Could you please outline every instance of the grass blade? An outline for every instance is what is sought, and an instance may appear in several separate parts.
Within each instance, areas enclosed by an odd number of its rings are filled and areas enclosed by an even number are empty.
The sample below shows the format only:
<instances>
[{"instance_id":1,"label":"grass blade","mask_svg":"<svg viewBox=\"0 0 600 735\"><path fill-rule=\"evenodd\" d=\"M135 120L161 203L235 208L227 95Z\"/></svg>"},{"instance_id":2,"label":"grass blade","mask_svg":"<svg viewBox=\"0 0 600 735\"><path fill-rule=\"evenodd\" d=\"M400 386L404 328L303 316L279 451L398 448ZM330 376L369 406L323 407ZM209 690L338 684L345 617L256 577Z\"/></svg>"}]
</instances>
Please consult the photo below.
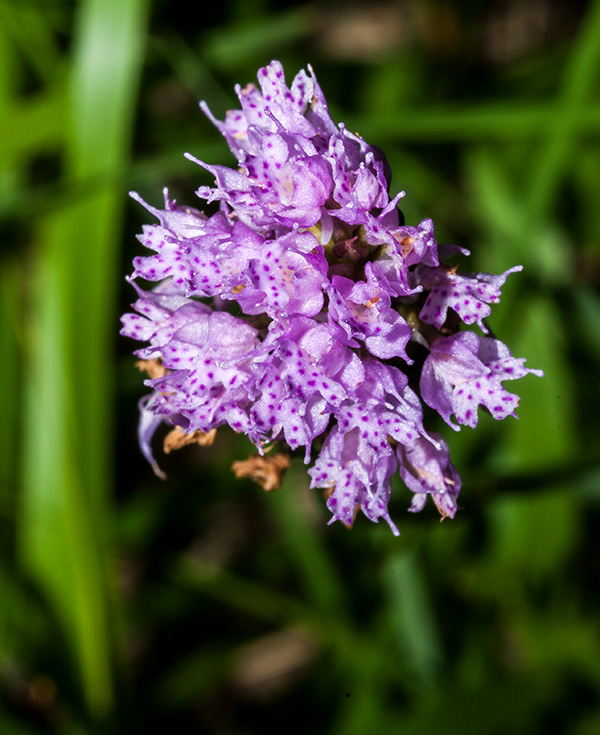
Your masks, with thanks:
<instances>
[{"instance_id":1,"label":"grass blade","mask_svg":"<svg viewBox=\"0 0 600 735\"><path fill-rule=\"evenodd\" d=\"M45 589L69 635L78 665L84 698L91 714L102 717L110 711L113 699L107 546L104 526L108 520L112 418L111 399L112 379L111 352L116 282L115 263L121 213L125 202L124 193L107 186L40 221L26 380L26 403L21 546L24 560ZM71 76L69 130L65 153L67 180L77 180L125 167L132 120L131 100L137 87L145 25L146 1L87 0L80 8Z\"/></svg>"}]
</instances>

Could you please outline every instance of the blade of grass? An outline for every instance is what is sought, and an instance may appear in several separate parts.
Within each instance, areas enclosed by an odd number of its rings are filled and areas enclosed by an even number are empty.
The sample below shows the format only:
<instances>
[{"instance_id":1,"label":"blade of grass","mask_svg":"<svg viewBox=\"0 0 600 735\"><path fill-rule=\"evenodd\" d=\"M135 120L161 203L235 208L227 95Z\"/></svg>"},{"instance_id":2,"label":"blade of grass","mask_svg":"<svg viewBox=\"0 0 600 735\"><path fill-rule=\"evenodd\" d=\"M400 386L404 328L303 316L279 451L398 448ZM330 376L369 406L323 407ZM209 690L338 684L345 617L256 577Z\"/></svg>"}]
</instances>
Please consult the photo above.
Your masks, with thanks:
<instances>
[{"instance_id":1,"label":"blade of grass","mask_svg":"<svg viewBox=\"0 0 600 735\"><path fill-rule=\"evenodd\" d=\"M529 217L536 221L545 219L549 209L553 204L562 178L573 157L578 133L579 112L590 102L590 96L594 92L600 65L600 2L597 0L590 8L581 27L581 32L565 70L561 91L553 114L549 116L544 126L545 132L542 149L530 168L530 176L526 207Z\"/></svg>"},{"instance_id":2,"label":"blade of grass","mask_svg":"<svg viewBox=\"0 0 600 735\"><path fill-rule=\"evenodd\" d=\"M3 12L2 5L0 5L0 110L3 114L6 103L10 103L14 95L18 80L17 72L18 67L13 43L5 26L1 23Z\"/></svg>"},{"instance_id":3,"label":"blade of grass","mask_svg":"<svg viewBox=\"0 0 600 735\"><path fill-rule=\"evenodd\" d=\"M426 142L476 142L520 141L540 138L547 126L548 121L556 112L555 101L544 103L518 103L505 101L454 107L450 105L412 109L390 107L375 118L371 114L347 116L345 120L349 129L358 131L365 139L374 141L380 146L384 140ZM575 104L570 113L570 124L581 134L597 134L600 124L600 107L596 104Z\"/></svg>"},{"instance_id":4,"label":"blade of grass","mask_svg":"<svg viewBox=\"0 0 600 735\"><path fill-rule=\"evenodd\" d=\"M344 620L297 599L281 593L253 580L249 580L216 565L205 562L198 558L184 556L173 569L171 575L173 583L197 589L208 596L255 617L275 624L290 626L298 625L309 628L322 641L335 647L339 657L343 651L352 659L354 645L368 646L370 639L355 629Z\"/></svg>"},{"instance_id":5,"label":"blade of grass","mask_svg":"<svg viewBox=\"0 0 600 735\"><path fill-rule=\"evenodd\" d=\"M15 459L17 455L19 424L22 367L21 352L19 342L19 312L20 284L19 273L16 262L11 258L0 262L0 355L2 355L3 383L8 389L3 397L0 419L0 445L3 449L0 453L0 517L12 520L14 489L17 478L17 470Z\"/></svg>"},{"instance_id":6,"label":"blade of grass","mask_svg":"<svg viewBox=\"0 0 600 735\"><path fill-rule=\"evenodd\" d=\"M240 66L257 56L262 57L267 53L266 63L271 60L271 54L294 41L297 41L307 36L311 29L312 10L309 4L278 13L272 13L264 17L245 21L238 25L229 25L211 32L202 42L202 54L208 65L221 69L230 70Z\"/></svg>"},{"instance_id":7,"label":"blade of grass","mask_svg":"<svg viewBox=\"0 0 600 735\"><path fill-rule=\"evenodd\" d=\"M525 271L541 283L548 284L561 283L570 275L571 243L567 242L555 223L551 219L533 228L528 219L527 203L522 196L513 173L505 166L506 146L496 151L490 146L477 146L466 153L466 168L470 189L473 210L483 231L486 247L475 249L474 255L481 254L480 267L487 272L500 273L516 264L524 265ZM494 310L494 324L498 326L498 311L506 312L509 308L513 291L510 286L503 291L502 305Z\"/></svg>"},{"instance_id":8,"label":"blade of grass","mask_svg":"<svg viewBox=\"0 0 600 735\"><path fill-rule=\"evenodd\" d=\"M293 598L288 597L261 584L241 577L219 567L191 557L183 557L177 567L173 569L172 577L176 584L197 588L209 596L257 618L274 623L282 624L307 623L314 619L311 608Z\"/></svg>"},{"instance_id":9,"label":"blade of grass","mask_svg":"<svg viewBox=\"0 0 600 735\"><path fill-rule=\"evenodd\" d=\"M414 553L396 552L388 557L382 572L382 581L388 597L387 609L391 617L392 627L398 647L408 659L415 676L417 685L431 685L436 681L443 658L439 630L434 618L431 603L428 597L426 584Z\"/></svg>"},{"instance_id":10,"label":"blade of grass","mask_svg":"<svg viewBox=\"0 0 600 735\"><path fill-rule=\"evenodd\" d=\"M32 98L3 105L0 111L0 141L10 141L10 146L3 146L0 158L0 171L21 166L32 153L56 149L64 139L67 108L65 90L63 86L54 86Z\"/></svg>"},{"instance_id":11,"label":"blade of grass","mask_svg":"<svg viewBox=\"0 0 600 735\"><path fill-rule=\"evenodd\" d=\"M57 29L64 30L70 10L54 2L54 7L43 7L39 4L31 3L14 3L4 0L0 2L0 24L5 34L10 36L15 46L39 77L48 82L61 66L60 50L56 34Z\"/></svg>"},{"instance_id":12,"label":"blade of grass","mask_svg":"<svg viewBox=\"0 0 600 735\"><path fill-rule=\"evenodd\" d=\"M111 638L108 607L110 598L105 528L111 479L111 332L113 328L116 278L115 263L120 220L125 199L122 192L105 187L84 200L53 214L40 223L27 377L21 549L25 562L47 591L70 638L79 667L82 688L88 709L94 716L105 716L112 707ZM81 6L76 33L70 92L70 115L67 120L66 178L74 180L124 169L131 130L132 104L138 82L145 28L146 0L89 0Z\"/></svg>"}]
</instances>

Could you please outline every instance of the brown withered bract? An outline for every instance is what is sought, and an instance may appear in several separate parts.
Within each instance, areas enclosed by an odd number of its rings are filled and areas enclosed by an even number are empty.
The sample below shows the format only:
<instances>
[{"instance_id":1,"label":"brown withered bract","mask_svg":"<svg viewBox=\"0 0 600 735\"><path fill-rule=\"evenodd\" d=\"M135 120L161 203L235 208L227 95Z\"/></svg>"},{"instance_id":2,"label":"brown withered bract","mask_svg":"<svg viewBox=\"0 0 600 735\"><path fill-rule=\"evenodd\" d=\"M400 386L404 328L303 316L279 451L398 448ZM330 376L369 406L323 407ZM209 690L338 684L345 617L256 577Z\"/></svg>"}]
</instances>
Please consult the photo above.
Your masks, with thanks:
<instances>
[{"instance_id":1,"label":"brown withered bract","mask_svg":"<svg viewBox=\"0 0 600 735\"><path fill-rule=\"evenodd\" d=\"M233 462L232 469L237 478L244 478L248 477L258 484L262 489L268 492L278 489L282 483L285 472L290 467L290 459L288 455L282 454L275 454L267 456L253 455L246 460Z\"/></svg>"},{"instance_id":2,"label":"brown withered bract","mask_svg":"<svg viewBox=\"0 0 600 735\"><path fill-rule=\"evenodd\" d=\"M162 377L168 372L167 370L158 359L153 359L149 360L141 360L136 362L135 365L141 372L146 372L150 379L154 379Z\"/></svg>"},{"instance_id":3,"label":"brown withered bract","mask_svg":"<svg viewBox=\"0 0 600 735\"><path fill-rule=\"evenodd\" d=\"M178 425L166 435L163 446L163 450L167 455L172 451L177 450L185 446L192 444L197 444L200 446L209 446L213 444L216 436L217 429L213 428L210 432L206 433L199 430L189 433L185 433Z\"/></svg>"}]
</instances>

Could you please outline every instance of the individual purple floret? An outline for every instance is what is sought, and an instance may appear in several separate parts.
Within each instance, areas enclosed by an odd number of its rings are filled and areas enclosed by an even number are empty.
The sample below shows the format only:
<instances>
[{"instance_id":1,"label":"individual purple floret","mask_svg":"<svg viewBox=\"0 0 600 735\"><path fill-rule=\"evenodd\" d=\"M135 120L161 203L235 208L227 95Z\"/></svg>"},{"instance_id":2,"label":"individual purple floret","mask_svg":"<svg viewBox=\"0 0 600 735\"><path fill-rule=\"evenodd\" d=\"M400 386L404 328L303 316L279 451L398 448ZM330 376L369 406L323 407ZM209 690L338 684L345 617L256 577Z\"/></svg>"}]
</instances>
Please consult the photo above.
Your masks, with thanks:
<instances>
[{"instance_id":1,"label":"individual purple floret","mask_svg":"<svg viewBox=\"0 0 600 735\"><path fill-rule=\"evenodd\" d=\"M515 266L497 277L489 274L458 275L453 268L443 265L436 268L419 267L415 270L414 277L419 285L429 292L419 317L422 321L431 324L440 329L446 321L449 307L455 312L467 326L476 322L484 333L488 331L482 320L491 314L490 303L500 303L500 289L509 274L521 271L523 266Z\"/></svg>"},{"instance_id":2,"label":"individual purple floret","mask_svg":"<svg viewBox=\"0 0 600 735\"><path fill-rule=\"evenodd\" d=\"M215 186L201 186L196 193L205 204L215 202L209 213L166 199L162 210L152 207L133 194L159 221L145 227L139 239L151 254L135 258L132 282L138 296L133 313L123 315L123 334L146 344L136 352L152 392L140 402L139 444L158 475L164 476L152 454L151 440L162 422L174 429L165 442L165 452L191 442L207 445L221 425L248 436L261 458L237 463L236 474L255 477L267 490L277 486L290 458L268 451L298 452L310 466L311 487L323 489L332 519L351 527L359 510L373 522L383 518L398 535L388 510L393 477L398 476L412 494L411 511L420 511L430 496L443 517L454 517L461 481L442 437L424 427L423 401L454 429L476 426L480 406L497 419L514 416L518 401L501 383L542 371L525 368L500 341L465 329L474 323L487 335L485 323L508 275L521 269L519 265L498 276L463 273L443 261L451 256L467 257L468 250L436 243L432 219L410 226L402 224L397 205L405 192L389 198L390 170L383 153L333 121L312 69L298 73L288 88L281 63L274 61L258 73L259 86L235 87L241 106L218 121L203 102L200 106L223 134L236 160L236 166L209 165L186 155L212 174ZM157 285L145 292L135 282L138 277Z\"/></svg>"},{"instance_id":3,"label":"individual purple floret","mask_svg":"<svg viewBox=\"0 0 600 735\"><path fill-rule=\"evenodd\" d=\"M448 424L458 431L459 427L453 423L450 417L453 412L457 421L473 428L478 424L478 405L483 405L494 418L502 419L509 415L515 416L515 411L520 399L502 387L502 381L520 378L529 373L541 376L541 371L523 367L524 359L514 359L508 348L498 340L479 336L472 332L460 332L449 337L437 338L430 346L430 353L424 362L420 382L421 396L426 403L437 411Z\"/></svg>"},{"instance_id":4,"label":"individual purple floret","mask_svg":"<svg viewBox=\"0 0 600 735\"><path fill-rule=\"evenodd\" d=\"M435 434L428 437L424 436L420 437L414 446L408 448L400 446L398 449L401 479L414 494L412 503L409 511L418 512L424 507L427 497L431 496L442 517L449 517L453 518L457 509L456 499L459 493L461 485L461 480L456 470L450 462L448 448L441 436Z\"/></svg>"}]
</instances>

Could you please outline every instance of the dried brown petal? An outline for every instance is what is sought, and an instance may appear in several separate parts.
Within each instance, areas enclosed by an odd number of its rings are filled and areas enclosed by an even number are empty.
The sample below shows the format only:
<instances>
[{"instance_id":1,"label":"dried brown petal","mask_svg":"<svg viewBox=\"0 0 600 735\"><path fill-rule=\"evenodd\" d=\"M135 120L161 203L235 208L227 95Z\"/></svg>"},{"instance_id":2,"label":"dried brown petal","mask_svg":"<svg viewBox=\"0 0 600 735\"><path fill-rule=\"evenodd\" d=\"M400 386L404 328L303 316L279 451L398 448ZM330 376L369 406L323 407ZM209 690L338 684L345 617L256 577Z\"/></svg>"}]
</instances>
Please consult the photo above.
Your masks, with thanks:
<instances>
[{"instance_id":1,"label":"dried brown petal","mask_svg":"<svg viewBox=\"0 0 600 735\"><path fill-rule=\"evenodd\" d=\"M162 377L168 372L167 370L158 359L153 359L149 360L141 360L136 362L135 365L141 372L146 372L150 379L154 379Z\"/></svg>"},{"instance_id":2,"label":"dried brown petal","mask_svg":"<svg viewBox=\"0 0 600 735\"><path fill-rule=\"evenodd\" d=\"M237 478L244 478L248 477L258 484L262 489L268 492L278 489L282 483L285 472L290 467L290 459L288 455L280 454L265 456L253 455L246 460L233 462L232 469Z\"/></svg>"},{"instance_id":3,"label":"dried brown petal","mask_svg":"<svg viewBox=\"0 0 600 735\"><path fill-rule=\"evenodd\" d=\"M200 446L208 446L212 445L216 436L216 427L209 432L205 433L199 430L192 432L186 433L178 426L167 434L164 440L163 449L166 454L191 444L197 444Z\"/></svg>"}]
</instances>

